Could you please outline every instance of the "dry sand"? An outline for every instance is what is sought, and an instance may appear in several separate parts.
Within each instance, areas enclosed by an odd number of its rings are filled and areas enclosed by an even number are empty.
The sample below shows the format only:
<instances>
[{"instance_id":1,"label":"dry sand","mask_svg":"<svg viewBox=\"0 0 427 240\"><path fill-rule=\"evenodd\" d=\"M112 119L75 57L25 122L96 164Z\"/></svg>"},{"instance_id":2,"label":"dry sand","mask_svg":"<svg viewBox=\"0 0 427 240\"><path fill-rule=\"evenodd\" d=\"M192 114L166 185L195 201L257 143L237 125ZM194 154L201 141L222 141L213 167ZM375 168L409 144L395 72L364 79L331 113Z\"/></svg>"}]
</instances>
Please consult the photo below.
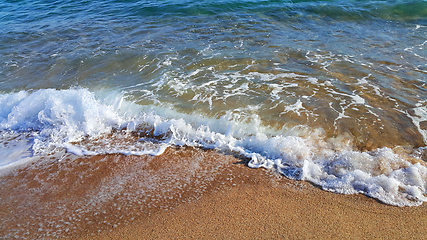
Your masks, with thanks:
<instances>
[{"instance_id":1,"label":"dry sand","mask_svg":"<svg viewBox=\"0 0 427 240\"><path fill-rule=\"evenodd\" d=\"M401 208L385 205L363 195L340 195L324 191L306 182L290 180L263 169L251 169L244 165L244 161L229 155L225 156L217 152L188 148L175 149L169 148L163 155L156 157L110 155L59 161L54 159L47 163L36 163L1 178L0 237L11 238L15 236L22 238L50 238L67 237L77 239L289 239L374 239L424 239L427 235L427 206Z\"/></svg>"}]
</instances>

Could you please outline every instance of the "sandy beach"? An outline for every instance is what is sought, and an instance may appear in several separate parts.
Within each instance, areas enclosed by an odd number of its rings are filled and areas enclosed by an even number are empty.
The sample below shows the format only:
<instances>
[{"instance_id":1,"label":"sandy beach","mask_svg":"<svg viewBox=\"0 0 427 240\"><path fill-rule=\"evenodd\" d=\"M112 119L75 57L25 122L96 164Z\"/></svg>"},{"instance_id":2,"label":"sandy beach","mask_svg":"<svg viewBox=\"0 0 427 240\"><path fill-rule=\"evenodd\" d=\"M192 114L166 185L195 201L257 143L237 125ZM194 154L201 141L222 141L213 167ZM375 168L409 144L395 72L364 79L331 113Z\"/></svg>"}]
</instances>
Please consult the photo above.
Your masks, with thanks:
<instances>
[{"instance_id":1,"label":"sandy beach","mask_svg":"<svg viewBox=\"0 0 427 240\"><path fill-rule=\"evenodd\" d=\"M182 204L170 211L159 211L150 216L138 220L126 226L89 237L87 239L424 239L427 233L426 206L401 208L385 205L363 195L340 195L320 190L308 183L289 180L284 178L271 176L263 169L249 169L243 165L232 165L233 171L237 176L234 181L242 183L237 186L229 186L218 191L208 192L195 202Z\"/></svg>"},{"instance_id":2,"label":"sandy beach","mask_svg":"<svg viewBox=\"0 0 427 240\"><path fill-rule=\"evenodd\" d=\"M91 157L32 165L2 177L1 210L3 237L40 238L105 239L310 239L343 239L423 239L427 233L427 208L423 205L419 207L392 207L362 195L341 195L324 191L309 183L287 179L268 170L247 168L244 160L210 150L203 150L191 148L169 148L164 154L156 157L112 155Z\"/></svg>"},{"instance_id":3,"label":"sandy beach","mask_svg":"<svg viewBox=\"0 0 427 240\"><path fill-rule=\"evenodd\" d=\"M0 239L312 239L427 239L427 0L375 0L351 1L343 0L267 1L263 0L97 1L0 1L0 185Z\"/></svg>"}]
</instances>

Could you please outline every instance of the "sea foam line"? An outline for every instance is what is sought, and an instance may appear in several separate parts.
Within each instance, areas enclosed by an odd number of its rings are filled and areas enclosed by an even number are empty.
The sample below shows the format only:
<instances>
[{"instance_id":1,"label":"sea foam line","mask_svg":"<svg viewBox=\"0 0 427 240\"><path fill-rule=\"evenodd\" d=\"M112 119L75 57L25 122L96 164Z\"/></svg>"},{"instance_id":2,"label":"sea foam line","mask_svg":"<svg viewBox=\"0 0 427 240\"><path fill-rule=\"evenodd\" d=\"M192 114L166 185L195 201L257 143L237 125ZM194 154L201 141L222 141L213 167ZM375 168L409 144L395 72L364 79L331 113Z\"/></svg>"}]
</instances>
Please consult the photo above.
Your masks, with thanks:
<instances>
[{"instance_id":1,"label":"sea foam line","mask_svg":"<svg viewBox=\"0 0 427 240\"><path fill-rule=\"evenodd\" d=\"M248 166L255 168L262 167L273 170L293 179L310 181L326 190L346 194L362 193L377 199L385 203L400 206L416 206L426 201L427 168L424 162L417 156L400 151L398 146L394 149L383 148L368 152L361 152L354 149L351 136L339 136L335 138L326 139L322 129L310 129L306 127L294 128L287 131L271 129L263 125L256 113L241 119L235 116L238 112L229 112L217 120L196 114L181 114L172 109L152 106L144 107L128 102L119 94L111 94L99 99L87 89L75 89L63 90L43 89L31 93L23 91L16 93L0 95L0 129L4 132L32 135L32 154L48 154L58 148L64 148L71 153L79 155L91 155L116 153L138 155L144 154L159 155L169 146L190 146L214 149L250 159ZM119 140L109 141L115 138Z\"/></svg>"}]
</instances>

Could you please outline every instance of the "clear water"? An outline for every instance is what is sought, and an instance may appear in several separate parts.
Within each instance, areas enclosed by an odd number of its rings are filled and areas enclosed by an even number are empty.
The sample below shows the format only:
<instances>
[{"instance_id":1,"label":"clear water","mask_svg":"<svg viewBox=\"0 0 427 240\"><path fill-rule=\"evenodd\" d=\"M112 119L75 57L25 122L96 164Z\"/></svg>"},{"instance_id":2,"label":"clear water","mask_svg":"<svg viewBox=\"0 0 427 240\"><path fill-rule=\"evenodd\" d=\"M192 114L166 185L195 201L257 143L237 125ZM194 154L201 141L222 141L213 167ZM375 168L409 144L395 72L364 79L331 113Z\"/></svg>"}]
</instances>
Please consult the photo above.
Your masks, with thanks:
<instances>
[{"instance_id":1,"label":"clear water","mask_svg":"<svg viewBox=\"0 0 427 240\"><path fill-rule=\"evenodd\" d=\"M362 193L386 203L401 206L419 205L426 201L427 175L427 30L427 2L419 0L373 1L242 1L1 1L0 9L0 170L5 171L65 150L77 156L116 153L131 155L160 155L169 146L195 146L229 152L251 159L249 166L271 168L290 178L310 181L329 191L349 194Z\"/></svg>"}]
</instances>

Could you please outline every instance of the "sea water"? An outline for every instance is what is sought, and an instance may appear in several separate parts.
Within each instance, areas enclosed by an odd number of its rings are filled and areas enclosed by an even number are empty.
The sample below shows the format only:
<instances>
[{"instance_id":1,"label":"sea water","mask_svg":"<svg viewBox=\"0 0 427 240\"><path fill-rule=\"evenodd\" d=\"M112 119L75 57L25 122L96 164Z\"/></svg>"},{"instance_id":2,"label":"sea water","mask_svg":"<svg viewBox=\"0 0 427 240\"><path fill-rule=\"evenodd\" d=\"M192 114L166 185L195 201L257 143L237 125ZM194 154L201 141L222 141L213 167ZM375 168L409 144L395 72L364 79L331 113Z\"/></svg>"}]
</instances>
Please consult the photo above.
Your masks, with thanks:
<instances>
[{"instance_id":1,"label":"sea water","mask_svg":"<svg viewBox=\"0 0 427 240\"><path fill-rule=\"evenodd\" d=\"M21 168L32 162L67 153L76 156L102 155L115 153L129 155L160 155L170 146L195 146L249 159L249 166L255 168L264 167L293 179L309 181L328 191L347 194L362 193L385 203L400 206L415 206L427 201L427 37L427 0L300 1L279 0L273 1L249 0L193 1L113 1L60 1L38 0L34 1L0 1L0 172L6 173L12 169Z\"/></svg>"}]
</instances>

